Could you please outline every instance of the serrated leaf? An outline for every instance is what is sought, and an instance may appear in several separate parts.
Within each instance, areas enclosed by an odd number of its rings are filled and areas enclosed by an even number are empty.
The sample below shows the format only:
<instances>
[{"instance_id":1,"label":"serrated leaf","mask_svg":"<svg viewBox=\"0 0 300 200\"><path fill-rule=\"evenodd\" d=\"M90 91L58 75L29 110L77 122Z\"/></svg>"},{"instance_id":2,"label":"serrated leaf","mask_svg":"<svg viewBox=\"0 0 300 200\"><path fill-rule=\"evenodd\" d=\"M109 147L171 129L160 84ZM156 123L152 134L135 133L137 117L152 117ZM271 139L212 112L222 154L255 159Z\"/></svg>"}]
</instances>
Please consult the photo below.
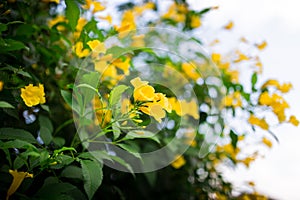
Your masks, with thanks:
<instances>
[{"instance_id":1,"label":"serrated leaf","mask_svg":"<svg viewBox=\"0 0 300 200\"><path fill-rule=\"evenodd\" d=\"M80 162L81 164L83 177L84 179L84 187L85 191L88 196L88 199L92 199L93 196L101 184L103 177L102 166L103 165L99 163L101 162L97 162L89 160L81 160Z\"/></svg>"},{"instance_id":2,"label":"serrated leaf","mask_svg":"<svg viewBox=\"0 0 300 200\"><path fill-rule=\"evenodd\" d=\"M110 106L114 106L115 105L120 101L122 94L123 93L130 87L123 85L119 85L114 88L113 89L110 93L109 100Z\"/></svg>"},{"instance_id":3,"label":"serrated leaf","mask_svg":"<svg viewBox=\"0 0 300 200\"><path fill-rule=\"evenodd\" d=\"M9 103L5 101L0 101L0 108L16 108L14 106Z\"/></svg>"},{"instance_id":4,"label":"serrated leaf","mask_svg":"<svg viewBox=\"0 0 300 200\"><path fill-rule=\"evenodd\" d=\"M22 129L6 128L1 128L0 131L0 139L4 140L7 139L16 139L31 143L37 143L36 139L35 139L31 133Z\"/></svg>"},{"instance_id":5,"label":"serrated leaf","mask_svg":"<svg viewBox=\"0 0 300 200\"><path fill-rule=\"evenodd\" d=\"M76 26L79 18L80 16L80 12L79 7L76 2L75 0L65 0L66 6L66 16L68 20L68 22L72 30L75 31Z\"/></svg>"}]
</instances>

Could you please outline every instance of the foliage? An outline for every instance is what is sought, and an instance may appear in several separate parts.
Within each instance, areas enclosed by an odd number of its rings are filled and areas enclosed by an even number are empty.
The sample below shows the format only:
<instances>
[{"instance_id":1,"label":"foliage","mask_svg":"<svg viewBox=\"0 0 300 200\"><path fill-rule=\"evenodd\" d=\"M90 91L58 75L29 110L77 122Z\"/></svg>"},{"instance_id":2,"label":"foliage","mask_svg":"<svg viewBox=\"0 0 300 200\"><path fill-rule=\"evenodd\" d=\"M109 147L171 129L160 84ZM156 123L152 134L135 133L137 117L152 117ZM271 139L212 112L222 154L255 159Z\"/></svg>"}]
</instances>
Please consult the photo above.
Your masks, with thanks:
<instances>
[{"instance_id":1,"label":"foliage","mask_svg":"<svg viewBox=\"0 0 300 200\"><path fill-rule=\"evenodd\" d=\"M174 1L165 12L158 1L131 2L117 6L120 16L112 16L103 2L91 0L41 0L10 0L0 3L0 55L0 114L1 199L115 199L238 199L262 197L255 192L234 197L234 186L223 178L218 166L227 163L236 166L241 164L248 167L259 156L259 152L243 152L247 147L246 142L253 132L259 131L259 142L268 148L272 147L272 138L277 139L271 127L288 122L298 127L299 121L293 116L287 116L286 110L290 107L282 96L292 88L291 84L283 84L271 79L261 84L262 65L258 53L266 47L266 42L252 44L244 39L240 40L243 46L254 49L254 54L237 49L223 54L213 51L219 42L218 38L209 44L204 44L204 38L199 38L195 33L202 28L201 22L204 16L218 8L214 7L194 11L186 1ZM210 49L209 56L200 51L184 52L180 45L190 42L201 44ZM157 164L145 159L146 153L153 152L166 146L167 150L159 157L158 170L153 170ZM145 33L137 28L145 26L175 30L190 36L177 38L170 32L157 32L149 28ZM247 68L252 76L245 78L246 82L239 81L239 67ZM160 43L174 53L163 53L154 48ZM220 31L230 31L234 25L231 21ZM120 43L108 43L112 37ZM242 125L243 129L236 128L235 121ZM185 58L177 59L174 52ZM163 67L152 66L152 62ZM249 183L250 188L254 187L254 183ZM162 41L172 41L165 45Z\"/></svg>"}]
</instances>

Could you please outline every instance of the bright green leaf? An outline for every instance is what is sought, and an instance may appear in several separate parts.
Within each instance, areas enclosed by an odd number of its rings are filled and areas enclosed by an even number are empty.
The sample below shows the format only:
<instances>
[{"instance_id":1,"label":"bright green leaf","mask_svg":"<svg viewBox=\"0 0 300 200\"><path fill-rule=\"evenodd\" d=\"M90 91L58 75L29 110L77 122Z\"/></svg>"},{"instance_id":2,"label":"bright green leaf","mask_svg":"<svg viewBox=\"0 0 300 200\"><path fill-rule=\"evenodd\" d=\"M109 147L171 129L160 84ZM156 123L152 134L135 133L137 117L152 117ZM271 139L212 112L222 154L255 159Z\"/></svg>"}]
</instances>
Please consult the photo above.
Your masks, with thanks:
<instances>
[{"instance_id":1,"label":"bright green leaf","mask_svg":"<svg viewBox=\"0 0 300 200\"><path fill-rule=\"evenodd\" d=\"M120 100L122 95L128 88L128 86L123 85L119 85L114 88L113 89L110 93L109 100L110 106L113 106L117 104Z\"/></svg>"},{"instance_id":2,"label":"bright green leaf","mask_svg":"<svg viewBox=\"0 0 300 200\"><path fill-rule=\"evenodd\" d=\"M66 6L67 6L66 9L66 16L68 20L70 26L73 31L75 31L76 26L79 18L80 16L80 12L79 7L76 2L75 0L65 0Z\"/></svg>"},{"instance_id":3,"label":"bright green leaf","mask_svg":"<svg viewBox=\"0 0 300 200\"><path fill-rule=\"evenodd\" d=\"M16 108L14 106L9 103L4 101L0 101L0 108Z\"/></svg>"}]
</instances>

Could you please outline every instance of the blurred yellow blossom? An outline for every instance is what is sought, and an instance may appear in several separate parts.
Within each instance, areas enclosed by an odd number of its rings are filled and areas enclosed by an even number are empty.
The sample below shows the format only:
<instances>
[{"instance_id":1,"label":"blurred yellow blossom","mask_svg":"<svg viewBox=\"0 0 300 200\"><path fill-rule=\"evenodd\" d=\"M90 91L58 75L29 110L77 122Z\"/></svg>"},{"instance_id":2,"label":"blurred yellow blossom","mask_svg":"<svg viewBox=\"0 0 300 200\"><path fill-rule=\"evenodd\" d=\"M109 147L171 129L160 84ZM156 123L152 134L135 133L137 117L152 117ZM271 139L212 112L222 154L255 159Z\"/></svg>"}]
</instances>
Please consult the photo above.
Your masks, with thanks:
<instances>
[{"instance_id":1,"label":"blurred yellow blossom","mask_svg":"<svg viewBox=\"0 0 300 200\"><path fill-rule=\"evenodd\" d=\"M298 126L299 125L299 121L293 114L291 117L290 115L289 122L290 123L294 125L294 126Z\"/></svg>"},{"instance_id":2,"label":"blurred yellow blossom","mask_svg":"<svg viewBox=\"0 0 300 200\"><path fill-rule=\"evenodd\" d=\"M46 102L45 98L44 87L42 84L39 84L39 86L33 86L33 84L29 84L28 86L25 86L25 88L21 88L21 96L23 100L28 107L31 107L36 105L45 103Z\"/></svg>"},{"instance_id":3,"label":"blurred yellow blossom","mask_svg":"<svg viewBox=\"0 0 300 200\"><path fill-rule=\"evenodd\" d=\"M13 176L13 180L7 192L6 200L8 200L11 195L15 193L25 178L33 178L33 174L31 174L27 172L19 172L16 170L9 170L9 173Z\"/></svg>"},{"instance_id":4,"label":"blurred yellow blossom","mask_svg":"<svg viewBox=\"0 0 300 200\"><path fill-rule=\"evenodd\" d=\"M83 49L83 43L80 41L76 43L74 49L75 47L75 54L80 58L88 56L90 52L88 49Z\"/></svg>"},{"instance_id":5,"label":"blurred yellow blossom","mask_svg":"<svg viewBox=\"0 0 300 200\"><path fill-rule=\"evenodd\" d=\"M112 111L107 108L107 103L105 101L101 101L98 97L95 97L93 100L93 106L95 110L96 117L95 119L95 123L96 125L100 125L102 128L106 126L111 120L112 116Z\"/></svg>"},{"instance_id":6,"label":"blurred yellow blossom","mask_svg":"<svg viewBox=\"0 0 300 200\"><path fill-rule=\"evenodd\" d=\"M201 21L199 16L193 15L192 14L190 21L191 19L191 23L190 24L192 28L196 28L201 26Z\"/></svg>"},{"instance_id":7,"label":"blurred yellow blossom","mask_svg":"<svg viewBox=\"0 0 300 200\"><path fill-rule=\"evenodd\" d=\"M0 81L0 91L4 90L3 89L4 83L3 81Z\"/></svg>"},{"instance_id":8,"label":"blurred yellow blossom","mask_svg":"<svg viewBox=\"0 0 300 200\"><path fill-rule=\"evenodd\" d=\"M182 63L182 69L185 74L190 78L195 81L202 76L200 74L196 67L195 63Z\"/></svg>"},{"instance_id":9,"label":"blurred yellow blossom","mask_svg":"<svg viewBox=\"0 0 300 200\"><path fill-rule=\"evenodd\" d=\"M58 16L48 21L48 26L51 28L59 23L67 22L67 21L65 17L66 16L59 15ZM59 31L64 31L65 29L66 28L62 25L59 25L55 28Z\"/></svg>"},{"instance_id":10,"label":"blurred yellow blossom","mask_svg":"<svg viewBox=\"0 0 300 200\"><path fill-rule=\"evenodd\" d=\"M184 165L185 165L186 162L183 156L179 155L178 154L172 163L171 162L172 167L176 168L174 169L179 169L180 168Z\"/></svg>"},{"instance_id":11,"label":"blurred yellow blossom","mask_svg":"<svg viewBox=\"0 0 300 200\"><path fill-rule=\"evenodd\" d=\"M228 24L227 23L224 27L224 29L231 30L232 29L234 25L233 21L229 21Z\"/></svg>"},{"instance_id":12,"label":"blurred yellow blossom","mask_svg":"<svg viewBox=\"0 0 300 200\"><path fill-rule=\"evenodd\" d=\"M128 11L125 11L122 17L121 25L119 27L115 27L115 28L119 33L119 37L121 38L125 37L128 33L128 31L131 31L136 29L135 18L133 12L130 10L126 10Z\"/></svg>"},{"instance_id":13,"label":"blurred yellow blossom","mask_svg":"<svg viewBox=\"0 0 300 200\"><path fill-rule=\"evenodd\" d=\"M262 50L266 48L267 44L267 42L265 41L261 42L263 43L257 44L256 43L256 47L260 50Z\"/></svg>"},{"instance_id":14,"label":"blurred yellow blossom","mask_svg":"<svg viewBox=\"0 0 300 200\"><path fill-rule=\"evenodd\" d=\"M262 140L263 143L270 148L273 146L272 142L268 139L265 137L263 137Z\"/></svg>"},{"instance_id":15,"label":"blurred yellow blossom","mask_svg":"<svg viewBox=\"0 0 300 200\"><path fill-rule=\"evenodd\" d=\"M268 124L265 120L266 119L261 119L253 115L251 115L248 120L249 123L253 125L259 126L261 128L265 130L268 130L269 129L269 125Z\"/></svg>"},{"instance_id":16,"label":"blurred yellow blossom","mask_svg":"<svg viewBox=\"0 0 300 200\"><path fill-rule=\"evenodd\" d=\"M106 8L99 2L94 0L86 0L86 4L82 6L82 8L88 10L92 8L92 12L95 13L101 11L102 11Z\"/></svg>"},{"instance_id":17,"label":"blurred yellow blossom","mask_svg":"<svg viewBox=\"0 0 300 200\"><path fill-rule=\"evenodd\" d=\"M108 15L104 17L103 16L99 16L99 19L105 20L110 24L112 24L112 16L110 15Z\"/></svg>"},{"instance_id":18,"label":"blurred yellow blossom","mask_svg":"<svg viewBox=\"0 0 300 200\"><path fill-rule=\"evenodd\" d=\"M145 47L145 40L144 42L145 35L143 34L139 35L136 35L132 36L132 41L131 46L134 47Z\"/></svg>"}]
</instances>

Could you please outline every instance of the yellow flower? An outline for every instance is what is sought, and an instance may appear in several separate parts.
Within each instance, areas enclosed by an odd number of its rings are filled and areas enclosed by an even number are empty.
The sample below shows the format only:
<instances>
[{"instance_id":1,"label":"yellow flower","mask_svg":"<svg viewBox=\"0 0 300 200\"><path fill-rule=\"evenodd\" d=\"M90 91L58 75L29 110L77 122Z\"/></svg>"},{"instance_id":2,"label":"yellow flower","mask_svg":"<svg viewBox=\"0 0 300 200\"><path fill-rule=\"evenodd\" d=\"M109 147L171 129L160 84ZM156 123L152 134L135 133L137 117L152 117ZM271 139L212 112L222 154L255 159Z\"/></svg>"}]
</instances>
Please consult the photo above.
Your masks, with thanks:
<instances>
[{"instance_id":1,"label":"yellow flower","mask_svg":"<svg viewBox=\"0 0 300 200\"><path fill-rule=\"evenodd\" d=\"M155 97L155 89L151 86L149 86L147 81L140 81L142 80L138 77L130 81L132 85L133 85L135 89L134 90L134 94L133 94L135 102L136 101L153 101Z\"/></svg>"},{"instance_id":2,"label":"yellow flower","mask_svg":"<svg viewBox=\"0 0 300 200\"><path fill-rule=\"evenodd\" d=\"M221 62L221 54L217 53L212 53L211 57L213 62L215 62L217 64Z\"/></svg>"},{"instance_id":3,"label":"yellow flower","mask_svg":"<svg viewBox=\"0 0 300 200\"><path fill-rule=\"evenodd\" d=\"M190 100L192 101L188 102L185 100L178 100L174 97L172 97L168 99L169 103L174 111L175 111L177 115L181 116L188 115L192 116L195 119L199 119L199 111L197 103L195 100Z\"/></svg>"},{"instance_id":4,"label":"yellow flower","mask_svg":"<svg viewBox=\"0 0 300 200\"><path fill-rule=\"evenodd\" d=\"M234 83L240 82L239 81L239 71L237 70L227 70L226 74L230 77L230 80Z\"/></svg>"},{"instance_id":5,"label":"yellow flower","mask_svg":"<svg viewBox=\"0 0 300 200\"><path fill-rule=\"evenodd\" d=\"M90 52L88 49L83 49L83 43L81 42L77 42L75 45L75 54L80 58L88 56Z\"/></svg>"},{"instance_id":6,"label":"yellow flower","mask_svg":"<svg viewBox=\"0 0 300 200\"><path fill-rule=\"evenodd\" d=\"M108 21L109 24L112 24L112 19L111 15L107 15L106 17L99 16L99 19L102 19Z\"/></svg>"},{"instance_id":7,"label":"yellow flower","mask_svg":"<svg viewBox=\"0 0 300 200\"><path fill-rule=\"evenodd\" d=\"M122 70L125 75L129 75L130 61L132 60L128 57L126 57L125 60L121 59L117 59L112 62L113 65Z\"/></svg>"},{"instance_id":8,"label":"yellow flower","mask_svg":"<svg viewBox=\"0 0 300 200\"><path fill-rule=\"evenodd\" d=\"M101 101L98 97L95 97L93 100L93 106L95 110L96 115L95 124L99 125L103 128L111 121L112 115L112 111L108 109L107 108L107 103L105 101Z\"/></svg>"},{"instance_id":9,"label":"yellow flower","mask_svg":"<svg viewBox=\"0 0 300 200\"><path fill-rule=\"evenodd\" d=\"M238 51L236 52L238 56L239 57L235 60L233 61L235 62L239 62L249 60L249 57L242 53L243 52Z\"/></svg>"},{"instance_id":10,"label":"yellow flower","mask_svg":"<svg viewBox=\"0 0 300 200\"><path fill-rule=\"evenodd\" d=\"M135 19L132 11L130 10L126 10L128 11L125 11L122 17L121 25L118 27L116 27L116 29L119 33L119 37L122 38L126 36L129 32L136 29Z\"/></svg>"},{"instance_id":11,"label":"yellow flower","mask_svg":"<svg viewBox=\"0 0 300 200\"><path fill-rule=\"evenodd\" d=\"M281 87L280 86L279 82L277 80L271 79L267 81L262 85L261 89L262 88L263 89L269 87L269 86L273 86L277 88Z\"/></svg>"},{"instance_id":12,"label":"yellow flower","mask_svg":"<svg viewBox=\"0 0 300 200\"><path fill-rule=\"evenodd\" d=\"M143 34L141 35L134 35L132 38L133 42L132 40L131 46L134 47L145 47L145 40L144 42L145 35Z\"/></svg>"},{"instance_id":13,"label":"yellow flower","mask_svg":"<svg viewBox=\"0 0 300 200\"><path fill-rule=\"evenodd\" d=\"M171 162L172 167L176 168L174 169L179 169L180 168L184 165L185 165L186 162L183 156L179 155L178 154L172 163Z\"/></svg>"},{"instance_id":14,"label":"yellow flower","mask_svg":"<svg viewBox=\"0 0 300 200\"><path fill-rule=\"evenodd\" d=\"M60 2L60 0L42 0L42 2L48 3L53 2L57 4L61 3Z\"/></svg>"},{"instance_id":15,"label":"yellow flower","mask_svg":"<svg viewBox=\"0 0 300 200\"><path fill-rule=\"evenodd\" d=\"M247 167L249 167L252 162L255 161L255 157L248 157L242 160L240 160L238 161L242 163Z\"/></svg>"},{"instance_id":16,"label":"yellow flower","mask_svg":"<svg viewBox=\"0 0 300 200\"><path fill-rule=\"evenodd\" d=\"M182 69L185 74L190 78L195 81L199 78L201 77L200 73L198 72L194 63L182 63Z\"/></svg>"},{"instance_id":17,"label":"yellow flower","mask_svg":"<svg viewBox=\"0 0 300 200\"><path fill-rule=\"evenodd\" d=\"M0 91L4 90L3 89L4 83L3 81L0 81Z\"/></svg>"},{"instance_id":18,"label":"yellow flower","mask_svg":"<svg viewBox=\"0 0 300 200\"><path fill-rule=\"evenodd\" d=\"M267 106L271 105L273 101L271 97L268 92L264 92L260 95L259 99L259 103L262 105L267 105Z\"/></svg>"},{"instance_id":19,"label":"yellow flower","mask_svg":"<svg viewBox=\"0 0 300 200\"><path fill-rule=\"evenodd\" d=\"M45 98L44 87L42 84L39 84L39 86L33 86L33 84L29 84L28 86L25 86L25 88L21 88L21 96L23 100L28 107L31 107L36 105L45 103L46 102Z\"/></svg>"},{"instance_id":20,"label":"yellow flower","mask_svg":"<svg viewBox=\"0 0 300 200\"><path fill-rule=\"evenodd\" d=\"M231 106L236 108L237 107L241 107L242 105L242 100L240 92L237 91L232 94L225 96L225 98L223 100L223 105L227 107L231 107Z\"/></svg>"},{"instance_id":21,"label":"yellow flower","mask_svg":"<svg viewBox=\"0 0 300 200\"><path fill-rule=\"evenodd\" d=\"M135 14L140 15L146 10L150 9L154 9L155 5L153 2L147 2L149 3L144 4L141 6L135 6L133 9L133 10Z\"/></svg>"},{"instance_id":22,"label":"yellow flower","mask_svg":"<svg viewBox=\"0 0 300 200\"><path fill-rule=\"evenodd\" d=\"M51 28L57 24L60 23L65 22L67 21L65 17L66 16L59 15L58 16L48 21L48 26ZM65 27L61 25L60 25L55 28L59 31L64 31L65 29Z\"/></svg>"},{"instance_id":23,"label":"yellow flower","mask_svg":"<svg viewBox=\"0 0 300 200\"><path fill-rule=\"evenodd\" d=\"M225 25L224 28L224 29L231 30L232 29L234 25L233 21L229 21L231 22L227 22L229 23Z\"/></svg>"},{"instance_id":24,"label":"yellow flower","mask_svg":"<svg viewBox=\"0 0 300 200\"><path fill-rule=\"evenodd\" d=\"M270 148L271 148L273 144L272 143L270 140L265 137L263 137L262 142L267 146Z\"/></svg>"},{"instance_id":25,"label":"yellow flower","mask_svg":"<svg viewBox=\"0 0 300 200\"><path fill-rule=\"evenodd\" d=\"M186 19L186 14L188 11L186 5L182 4L173 3L169 8L168 12L163 15L162 18L166 19L170 19L176 22L184 22Z\"/></svg>"},{"instance_id":26,"label":"yellow flower","mask_svg":"<svg viewBox=\"0 0 300 200\"><path fill-rule=\"evenodd\" d=\"M105 44L101 42L98 40L92 40L88 42L87 43L87 44L91 49L93 52L94 53L105 53L106 51Z\"/></svg>"},{"instance_id":27,"label":"yellow flower","mask_svg":"<svg viewBox=\"0 0 300 200\"><path fill-rule=\"evenodd\" d=\"M106 8L100 4L102 3L96 1L90 0L86 0L86 4L81 7L87 10L90 10L88 9L93 8L92 12L94 13L100 11L102 11Z\"/></svg>"},{"instance_id":28,"label":"yellow flower","mask_svg":"<svg viewBox=\"0 0 300 200\"><path fill-rule=\"evenodd\" d=\"M33 178L33 174L31 174L27 172L19 172L16 170L9 170L9 172L13 177L13 181L10 186L7 192L6 200L8 200L11 195L15 193L25 178Z\"/></svg>"},{"instance_id":29,"label":"yellow flower","mask_svg":"<svg viewBox=\"0 0 300 200\"><path fill-rule=\"evenodd\" d=\"M265 42L264 40L261 44L256 44L256 47L260 50L262 50L266 48L267 44L266 40Z\"/></svg>"},{"instance_id":30,"label":"yellow flower","mask_svg":"<svg viewBox=\"0 0 300 200\"><path fill-rule=\"evenodd\" d=\"M290 123L294 125L294 126L298 126L299 125L299 121L293 114L291 117L290 115L289 122Z\"/></svg>"},{"instance_id":31,"label":"yellow flower","mask_svg":"<svg viewBox=\"0 0 300 200\"><path fill-rule=\"evenodd\" d=\"M290 83L285 83L281 85L277 88L283 93L285 93L289 92L292 87L292 84Z\"/></svg>"},{"instance_id":32,"label":"yellow flower","mask_svg":"<svg viewBox=\"0 0 300 200\"><path fill-rule=\"evenodd\" d=\"M265 120L266 119L260 119L253 115L251 115L248 120L249 123L253 125L259 126L261 128L265 130L268 130L269 129L269 125L268 124Z\"/></svg>"},{"instance_id":33,"label":"yellow flower","mask_svg":"<svg viewBox=\"0 0 300 200\"><path fill-rule=\"evenodd\" d=\"M190 24L192 28L196 28L201 26L201 21L199 16L193 15L191 17L191 24Z\"/></svg>"}]
</instances>

